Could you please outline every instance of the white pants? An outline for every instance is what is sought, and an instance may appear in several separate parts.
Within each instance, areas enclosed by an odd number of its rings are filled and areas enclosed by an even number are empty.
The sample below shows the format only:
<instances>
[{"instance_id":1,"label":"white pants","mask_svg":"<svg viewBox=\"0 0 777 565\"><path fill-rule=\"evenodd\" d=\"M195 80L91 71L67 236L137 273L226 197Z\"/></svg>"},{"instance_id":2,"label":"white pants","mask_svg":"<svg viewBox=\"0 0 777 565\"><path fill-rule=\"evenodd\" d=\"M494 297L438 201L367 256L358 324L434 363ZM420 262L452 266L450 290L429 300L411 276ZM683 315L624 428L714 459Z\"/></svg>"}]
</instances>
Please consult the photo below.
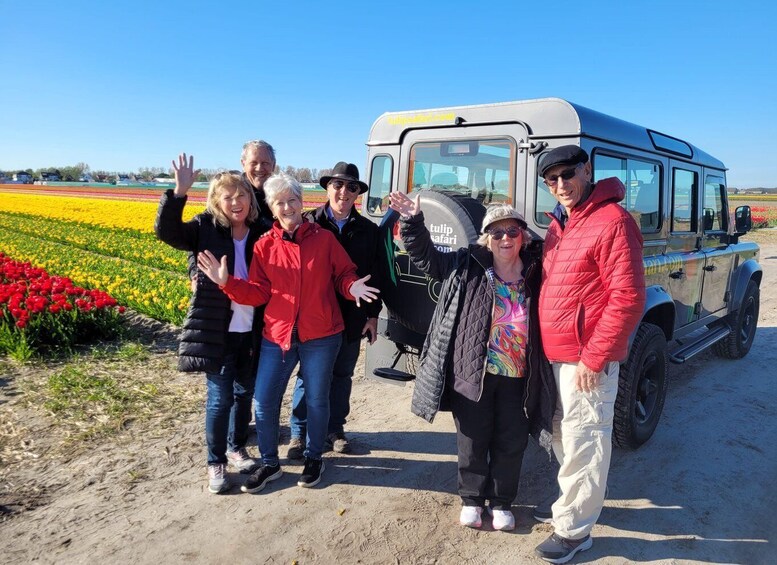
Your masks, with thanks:
<instances>
[{"instance_id":1,"label":"white pants","mask_svg":"<svg viewBox=\"0 0 777 565\"><path fill-rule=\"evenodd\" d=\"M575 386L576 363L553 363L552 366L559 396L556 410L553 420L553 449L560 466L558 477L560 497L552 506L554 531L566 539L581 539L590 533L600 514L604 501L608 474L611 458L611 440L615 403L618 387L619 363L610 361L599 375L599 386L590 393L578 391Z\"/></svg>"}]
</instances>

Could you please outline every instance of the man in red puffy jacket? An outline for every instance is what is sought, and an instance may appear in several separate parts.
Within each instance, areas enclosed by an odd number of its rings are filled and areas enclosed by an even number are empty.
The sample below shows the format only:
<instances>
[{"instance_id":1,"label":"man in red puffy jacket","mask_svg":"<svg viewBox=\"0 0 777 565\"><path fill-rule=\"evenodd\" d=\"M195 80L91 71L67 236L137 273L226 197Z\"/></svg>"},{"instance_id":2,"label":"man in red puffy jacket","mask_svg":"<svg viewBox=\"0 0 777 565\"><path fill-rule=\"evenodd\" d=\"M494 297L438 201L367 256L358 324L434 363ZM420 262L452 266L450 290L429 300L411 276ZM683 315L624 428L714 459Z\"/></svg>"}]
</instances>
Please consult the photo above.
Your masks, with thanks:
<instances>
[{"instance_id":1,"label":"man in red puffy jacket","mask_svg":"<svg viewBox=\"0 0 777 565\"><path fill-rule=\"evenodd\" d=\"M611 437L620 363L627 358L629 337L639 323L645 303L645 289L640 228L619 203L625 195L624 183L613 177L592 183L592 170L587 153L578 146L566 144L540 156L538 171L559 203L551 218L544 245L542 286L539 304L540 329L545 353L552 364L558 392L557 408L553 423L553 448L560 465L558 479L560 495L552 507L553 534L535 549L537 554L548 562L563 563L592 545L590 534L603 506L611 453Z\"/></svg>"}]
</instances>

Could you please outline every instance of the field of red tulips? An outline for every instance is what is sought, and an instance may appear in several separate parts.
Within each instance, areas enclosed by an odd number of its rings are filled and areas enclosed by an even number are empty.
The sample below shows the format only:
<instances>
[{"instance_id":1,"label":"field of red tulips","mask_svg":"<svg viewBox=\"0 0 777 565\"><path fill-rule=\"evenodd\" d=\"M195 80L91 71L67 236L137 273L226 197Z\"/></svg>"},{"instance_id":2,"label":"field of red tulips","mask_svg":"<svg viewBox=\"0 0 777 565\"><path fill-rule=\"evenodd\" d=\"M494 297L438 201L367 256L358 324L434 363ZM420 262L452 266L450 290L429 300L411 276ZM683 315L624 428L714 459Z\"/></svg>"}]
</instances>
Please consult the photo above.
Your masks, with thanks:
<instances>
[{"instance_id":1,"label":"field of red tulips","mask_svg":"<svg viewBox=\"0 0 777 565\"><path fill-rule=\"evenodd\" d=\"M0 251L0 354L8 354L17 359L26 359L36 353L52 354L69 352L76 344L88 342L96 336L109 337L116 334L120 327L119 314L124 313L124 307L118 305L116 300L107 293L97 289L88 290L77 286L67 277L52 276L43 269L35 267L28 263L17 262Z\"/></svg>"}]
</instances>

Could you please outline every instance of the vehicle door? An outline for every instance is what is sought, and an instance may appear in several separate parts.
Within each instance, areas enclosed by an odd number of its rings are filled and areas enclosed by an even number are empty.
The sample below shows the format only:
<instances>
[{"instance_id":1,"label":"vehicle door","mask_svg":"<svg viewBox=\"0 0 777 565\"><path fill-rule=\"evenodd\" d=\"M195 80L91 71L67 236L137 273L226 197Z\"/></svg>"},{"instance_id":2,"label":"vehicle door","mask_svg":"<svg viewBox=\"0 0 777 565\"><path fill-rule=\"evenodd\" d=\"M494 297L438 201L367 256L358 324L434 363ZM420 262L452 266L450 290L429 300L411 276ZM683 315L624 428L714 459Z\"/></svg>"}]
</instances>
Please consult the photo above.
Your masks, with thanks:
<instances>
[{"instance_id":1,"label":"vehicle door","mask_svg":"<svg viewBox=\"0 0 777 565\"><path fill-rule=\"evenodd\" d=\"M727 213L725 180L719 172L705 172L705 176L702 209L702 251L706 257L703 269L702 303L701 313L702 317L722 312L726 306L726 293L728 289L730 275L733 269L734 254L728 249L728 238L729 218Z\"/></svg>"},{"instance_id":2,"label":"vehicle door","mask_svg":"<svg viewBox=\"0 0 777 565\"><path fill-rule=\"evenodd\" d=\"M413 197L415 192L423 190L421 203L426 225L439 252L450 252L474 242L479 234L485 205L504 201L511 204L524 214L527 152L521 146L528 136L526 128L519 123L508 124L436 128L410 130L403 138L393 176L394 186L388 188L407 193ZM398 214L377 203L386 196L385 175L381 176L376 155L371 166L369 204L372 209L371 215L384 214L380 227L387 254L387 261L391 267L387 277L393 283L381 294L392 318L421 336L426 333L439 293L440 281L431 280L411 262L399 235Z\"/></svg>"},{"instance_id":3,"label":"vehicle door","mask_svg":"<svg viewBox=\"0 0 777 565\"><path fill-rule=\"evenodd\" d=\"M667 259L670 265L667 285L675 304L675 331L698 319L701 309L701 294L705 262L705 254L702 250L699 221L700 217L699 205L701 198L699 187L701 172L700 167L688 163L670 160L670 173L671 193L668 236L666 252Z\"/></svg>"}]
</instances>

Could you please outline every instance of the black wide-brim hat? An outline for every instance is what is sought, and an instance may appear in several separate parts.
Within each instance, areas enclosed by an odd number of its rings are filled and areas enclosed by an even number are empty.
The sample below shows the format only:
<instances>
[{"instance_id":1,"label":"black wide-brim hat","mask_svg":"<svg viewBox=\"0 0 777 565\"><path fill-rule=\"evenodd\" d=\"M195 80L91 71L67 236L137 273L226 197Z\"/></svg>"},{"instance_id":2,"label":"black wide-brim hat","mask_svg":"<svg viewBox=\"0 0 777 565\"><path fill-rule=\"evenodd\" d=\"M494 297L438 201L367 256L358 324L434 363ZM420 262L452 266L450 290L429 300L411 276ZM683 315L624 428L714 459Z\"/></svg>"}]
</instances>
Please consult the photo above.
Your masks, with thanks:
<instances>
[{"instance_id":1,"label":"black wide-brim hat","mask_svg":"<svg viewBox=\"0 0 777 565\"><path fill-rule=\"evenodd\" d=\"M358 168L355 164L343 162L338 162L333 168L331 176L322 176L320 180L320 185L326 189L329 182L334 179L339 179L348 182L350 181L359 183L360 189L359 194L362 194L368 190L368 185L365 183L359 180L359 173Z\"/></svg>"}]
</instances>

